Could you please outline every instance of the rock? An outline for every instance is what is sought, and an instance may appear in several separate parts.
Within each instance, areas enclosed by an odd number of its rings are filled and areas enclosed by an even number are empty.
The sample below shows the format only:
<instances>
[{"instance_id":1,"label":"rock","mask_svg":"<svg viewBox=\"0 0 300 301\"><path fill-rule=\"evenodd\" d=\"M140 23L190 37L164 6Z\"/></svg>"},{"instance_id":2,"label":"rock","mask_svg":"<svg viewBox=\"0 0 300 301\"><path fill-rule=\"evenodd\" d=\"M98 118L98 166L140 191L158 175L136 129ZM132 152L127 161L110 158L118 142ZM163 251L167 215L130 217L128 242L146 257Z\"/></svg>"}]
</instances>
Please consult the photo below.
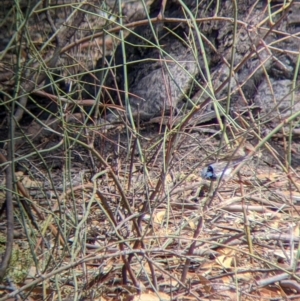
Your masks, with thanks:
<instances>
[{"instance_id":1,"label":"rock","mask_svg":"<svg viewBox=\"0 0 300 301\"><path fill-rule=\"evenodd\" d=\"M291 114L296 112L300 110L300 106L299 97L297 91L294 101L294 108L291 107L292 103L292 81L288 79L281 80L277 80L271 79L269 83L265 78L259 86L254 100L255 104L259 106L261 110L261 114L263 114L264 118L269 120L275 125L279 123L284 119L289 117ZM272 86L272 90L270 86L270 82Z\"/></svg>"},{"instance_id":2,"label":"rock","mask_svg":"<svg viewBox=\"0 0 300 301\"><path fill-rule=\"evenodd\" d=\"M105 74L104 68L84 77L83 81L93 83L85 85L83 97L97 97L102 81L103 84L101 96L101 100L105 102L112 102L124 105L128 114L133 114L137 119L146 120L159 115L172 114L172 110L176 110L177 105L186 98L189 91L196 76L199 72L199 52L194 53L186 38L191 30L185 26L178 26L178 24L168 24L168 30L163 26L164 24L159 23L157 24L152 24L153 28L149 25L138 27L124 40L124 49L121 43L117 48L113 59L109 58L99 60L97 64L97 69L109 62L115 67ZM160 7L160 1L157 1L152 4L150 12L151 17L156 17ZM184 17L178 15L179 7L173 5L172 10L167 12L178 17ZM128 91L128 98L125 91Z\"/></svg>"}]
</instances>

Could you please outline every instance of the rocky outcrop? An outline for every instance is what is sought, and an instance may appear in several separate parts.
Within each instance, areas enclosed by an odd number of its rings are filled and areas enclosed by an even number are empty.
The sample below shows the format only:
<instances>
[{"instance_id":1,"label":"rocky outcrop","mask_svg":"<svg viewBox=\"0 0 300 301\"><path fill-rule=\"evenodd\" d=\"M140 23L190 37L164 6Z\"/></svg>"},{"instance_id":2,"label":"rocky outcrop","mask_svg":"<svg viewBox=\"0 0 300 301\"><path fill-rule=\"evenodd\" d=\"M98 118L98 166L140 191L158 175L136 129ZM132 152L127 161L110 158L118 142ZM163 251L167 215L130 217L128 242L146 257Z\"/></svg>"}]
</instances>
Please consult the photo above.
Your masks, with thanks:
<instances>
[{"instance_id":1,"label":"rocky outcrop","mask_svg":"<svg viewBox=\"0 0 300 301\"><path fill-rule=\"evenodd\" d=\"M240 112L249 111L253 106L270 121L275 123L287 116L285 112L295 112L298 104L292 104L291 92L298 94L297 89L293 89L293 79L297 77L298 54L300 43L298 35L300 23L298 16L300 1L292 1L287 4L283 1L254 1L238 0L236 9L232 1L225 1L219 6L217 1L196 1L162 0L148 1L147 5L151 4L149 15L141 1L136 5L129 1L124 1L121 9L114 5L114 1L109 1L104 8L95 0L87 5L85 18L69 44L93 34L82 42L81 50L76 45L67 50L63 50L56 65L62 76L56 80L57 85L64 79L72 83L73 90L65 88L63 96L75 103L79 100L92 99L105 103L113 103L121 106L128 116L141 120L148 120L156 116L175 115L184 114L194 107L204 102L206 106L198 114L199 123L203 113L213 113L218 105L221 115L227 99L231 100L231 110ZM36 14L31 13L28 23L34 30L29 31L39 37L35 51L30 50L21 60L22 70L40 70L37 55L39 39L46 41L56 28L58 32L72 12L72 5L65 11L58 5L53 10L49 7ZM127 14L122 23L144 19L127 30L131 33L121 42L117 31L111 30L106 36L111 43L104 46L106 39L101 33L104 28L108 30L113 26L108 21L118 22L118 16L106 14L110 9L115 13L122 10ZM88 71L87 56L93 56L93 60L102 55L99 51L96 56L88 54L102 38L102 44L97 46L107 55L100 58L92 71ZM2 75L8 74L10 84L14 84L14 69L3 60ZM13 42L12 33L13 28L7 25L1 33L10 32L2 41L9 41L2 48ZM110 121L119 118L120 110L106 110L105 114ZM53 53L52 46L41 47L39 55ZM44 70L51 81L54 77L53 70ZM114 40L119 40L119 45L114 48ZM4 50L3 57L11 51ZM85 52L81 60L80 50ZM234 17L237 11L236 28ZM48 9L50 15L42 13ZM33 19L35 24L30 25ZM278 107L275 113L274 106ZM49 35L44 37L40 34Z\"/></svg>"},{"instance_id":2,"label":"rocky outcrop","mask_svg":"<svg viewBox=\"0 0 300 301\"><path fill-rule=\"evenodd\" d=\"M254 104L262 112L269 115L270 119L278 120L278 112L274 116L271 109L276 102L285 97L285 111L289 101L291 92L290 81L294 75L299 45L298 39L292 37L300 23L296 17L299 2L284 7L282 2L270 3L240 0L237 4L237 27L235 33L233 18L235 9L232 1L223 1L220 8L210 1L201 1L198 7L196 1L184 1L185 6L179 1L167 1L164 13L164 21L138 27L117 48L113 57L107 60L108 64L115 67L107 73L107 78L103 77L102 60L98 62L94 75L87 75L83 82L93 82L93 85L85 85L84 97L95 97L101 86L106 95L100 99L124 105L127 111L131 110L133 115L145 120L160 115L184 113L181 108L190 108L210 98L210 104L206 108L206 112L213 109L213 102L223 103L229 92L233 110L241 111ZM156 18L160 11L160 1L156 1L151 5L150 16ZM261 89L274 98L270 105L265 105L269 98L262 97ZM196 19L194 23L188 20L192 15ZM268 8L273 12L272 23ZM281 88L284 84L284 89L273 89L272 86ZM230 75L230 64L234 67ZM173 22L176 17L179 22ZM228 93L229 81L231 85Z\"/></svg>"}]
</instances>

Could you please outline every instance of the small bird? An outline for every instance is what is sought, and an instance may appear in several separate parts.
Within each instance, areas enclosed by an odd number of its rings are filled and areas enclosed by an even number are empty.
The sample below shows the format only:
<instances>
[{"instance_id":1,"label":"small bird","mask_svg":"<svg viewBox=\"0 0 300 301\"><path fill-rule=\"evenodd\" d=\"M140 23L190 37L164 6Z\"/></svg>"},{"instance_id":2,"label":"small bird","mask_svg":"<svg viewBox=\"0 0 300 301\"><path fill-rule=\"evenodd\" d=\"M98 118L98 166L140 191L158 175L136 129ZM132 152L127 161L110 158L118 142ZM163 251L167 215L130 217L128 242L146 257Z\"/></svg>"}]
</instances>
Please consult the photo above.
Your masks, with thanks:
<instances>
[{"instance_id":1,"label":"small bird","mask_svg":"<svg viewBox=\"0 0 300 301\"><path fill-rule=\"evenodd\" d=\"M242 162L250 159L254 156L258 156L258 154L254 154L255 148L248 142L247 142L245 137L240 137L236 139L236 147L231 149L224 154L218 156L218 161L214 163L210 164L203 169L201 173L201 177L206 180L215 181L219 180L220 178L224 179L228 179L231 175L232 172L235 168L238 165Z\"/></svg>"},{"instance_id":2,"label":"small bird","mask_svg":"<svg viewBox=\"0 0 300 301\"><path fill-rule=\"evenodd\" d=\"M243 161L247 159L247 157L241 157L241 158L230 161L222 161L210 164L203 169L201 173L201 177L206 180L215 181L219 180L220 178L225 179L229 178L232 172L237 165Z\"/></svg>"}]
</instances>

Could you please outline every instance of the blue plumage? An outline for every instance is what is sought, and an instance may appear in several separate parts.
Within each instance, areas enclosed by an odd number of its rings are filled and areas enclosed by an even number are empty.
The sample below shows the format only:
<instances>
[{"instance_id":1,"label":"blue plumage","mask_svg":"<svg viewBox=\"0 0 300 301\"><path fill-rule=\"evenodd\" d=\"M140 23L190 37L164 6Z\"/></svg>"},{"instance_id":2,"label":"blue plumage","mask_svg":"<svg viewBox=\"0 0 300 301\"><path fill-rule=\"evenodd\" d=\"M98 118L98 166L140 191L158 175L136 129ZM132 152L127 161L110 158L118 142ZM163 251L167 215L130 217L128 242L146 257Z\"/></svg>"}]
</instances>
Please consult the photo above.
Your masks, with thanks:
<instances>
[{"instance_id":1,"label":"blue plumage","mask_svg":"<svg viewBox=\"0 0 300 301\"><path fill-rule=\"evenodd\" d=\"M201 177L206 180L215 181L216 181L222 177L224 179L229 178L232 171L233 171L234 167L238 165L240 163L246 159L244 157L239 159L231 161L223 161L214 163L207 166L203 169L201 173Z\"/></svg>"}]
</instances>

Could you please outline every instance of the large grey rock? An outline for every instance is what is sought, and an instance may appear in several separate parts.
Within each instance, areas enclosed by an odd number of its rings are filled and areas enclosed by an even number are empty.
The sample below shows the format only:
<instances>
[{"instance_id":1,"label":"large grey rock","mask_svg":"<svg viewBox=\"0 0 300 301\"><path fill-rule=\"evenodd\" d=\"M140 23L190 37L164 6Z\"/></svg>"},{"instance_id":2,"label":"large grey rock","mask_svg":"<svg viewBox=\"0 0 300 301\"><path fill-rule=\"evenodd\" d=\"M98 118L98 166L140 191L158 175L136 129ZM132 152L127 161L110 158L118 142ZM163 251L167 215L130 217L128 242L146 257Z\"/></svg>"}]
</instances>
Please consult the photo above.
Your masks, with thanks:
<instances>
[{"instance_id":1,"label":"large grey rock","mask_svg":"<svg viewBox=\"0 0 300 301\"><path fill-rule=\"evenodd\" d=\"M122 104L125 108L127 114L132 113L136 119L147 120L158 115L173 114L171 110L176 110L177 105L183 100L188 97L189 91L200 69L199 60L199 51L192 51L192 47L189 46L187 38L192 31L186 26L178 26L178 24L165 24L159 23L156 24L139 27L125 39L124 45L120 44L116 49L113 60L107 59L106 64L109 60L112 66L116 66L116 68L106 74L106 79L104 67L101 71L96 71L95 74L89 74L84 77L83 81L87 83L92 83L84 86L84 97L93 97L97 98L100 89L102 89L101 100ZM156 1L151 8L151 17L155 17L159 13L160 5L160 1ZM169 12L178 17L179 12L178 7L174 7ZM97 69L103 66L103 58L97 64ZM110 120L115 119L110 116Z\"/></svg>"}]
</instances>

